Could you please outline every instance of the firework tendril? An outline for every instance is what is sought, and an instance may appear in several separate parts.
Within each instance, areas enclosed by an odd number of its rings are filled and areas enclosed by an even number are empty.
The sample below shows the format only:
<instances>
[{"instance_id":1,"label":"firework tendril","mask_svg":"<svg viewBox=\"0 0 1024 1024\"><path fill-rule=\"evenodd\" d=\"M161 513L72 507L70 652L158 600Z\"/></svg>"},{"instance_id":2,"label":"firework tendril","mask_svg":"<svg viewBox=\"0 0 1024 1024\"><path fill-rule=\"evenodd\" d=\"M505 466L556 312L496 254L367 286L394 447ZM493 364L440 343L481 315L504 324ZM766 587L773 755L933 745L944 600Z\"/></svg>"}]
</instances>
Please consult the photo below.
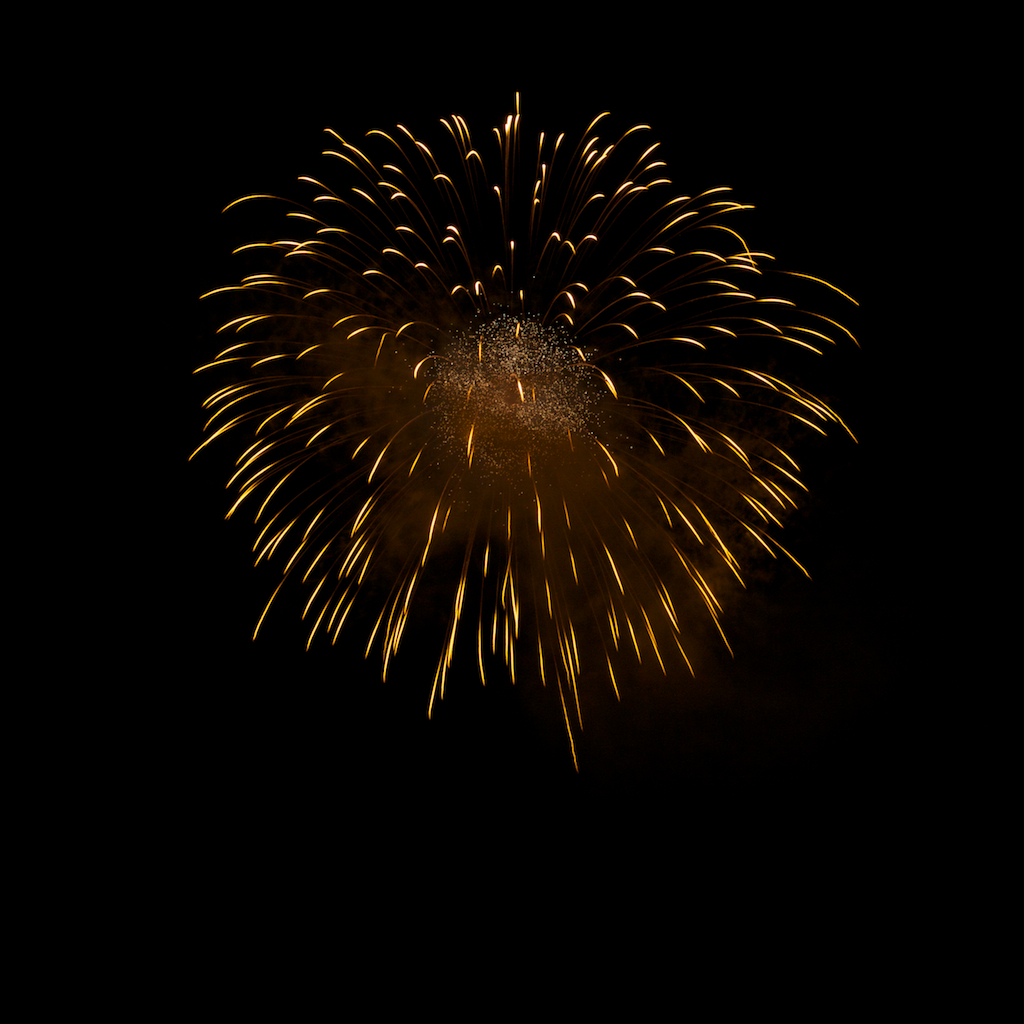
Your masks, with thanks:
<instances>
[{"instance_id":1,"label":"firework tendril","mask_svg":"<svg viewBox=\"0 0 1024 1024\"><path fill-rule=\"evenodd\" d=\"M801 433L847 428L827 404L778 374L787 349L810 355L853 335L830 317L801 310L774 289L798 277L834 297L845 293L809 275L784 275L768 254L751 250L732 225L743 207L722 187L691 196L675 193L646 125L633 126L609 145L599 141L597 116L575 146L562 135L527 137L517 112L478 144L463 117L443 117L444 149L437 154L405 128L370 132L361 149L326 130L336 183L299 178L311 190L308 205L286 204L290 237L240 247L259 269L202 297L235 305L221 332L233 338L200 372L220 375L200 451L223 438L245 439L228 486L238 493L227 516L247 509L257 522L256 561L280 559L284 573L255 629L288 580L301 579L309 641L338 639L362 593L370 607L365 655L380 651L384 679L418 606L447 608L447 624L439 637L427 714L446 690L461 632L472 632L480 681L501 658L512 681L525 672L557 687L573 759L584 716L579 681L587 664L606 674L617 696L630 662L687 665L687 624L694 614L709 615L723 637L715 579L741 576L754 550L796 561L776 537L803 484L789 443ZM230 203L282 202L279 197L254 195Z\"/></svg>"}]
</instances>

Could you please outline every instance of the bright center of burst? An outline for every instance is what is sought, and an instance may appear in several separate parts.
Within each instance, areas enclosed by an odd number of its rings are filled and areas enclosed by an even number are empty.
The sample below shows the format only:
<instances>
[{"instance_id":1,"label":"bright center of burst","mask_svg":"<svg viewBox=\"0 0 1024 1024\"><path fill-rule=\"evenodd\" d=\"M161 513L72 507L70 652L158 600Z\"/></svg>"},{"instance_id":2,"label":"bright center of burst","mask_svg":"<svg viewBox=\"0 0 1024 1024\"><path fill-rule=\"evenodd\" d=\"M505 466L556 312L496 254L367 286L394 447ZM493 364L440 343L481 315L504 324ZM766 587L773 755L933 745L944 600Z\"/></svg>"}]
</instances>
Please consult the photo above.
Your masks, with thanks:
<instances>
[{"instance_id":1,"label":"bright center of burst","mask_svg":"<svg viewBox=\"0 0 1024 1024\"><path fill-rule=\"evenodd\" d=\"M535 318L502 314L456 338L430 362L432 380L424 401L437 413L437 425L446 447L469 467L508 473L533 472L538 462L559 463L578 449L582 435L589 435L594 403L599 393L593 368L587 364L583 351L559 328L544 326Z\"/></svg>"}]
</instances>

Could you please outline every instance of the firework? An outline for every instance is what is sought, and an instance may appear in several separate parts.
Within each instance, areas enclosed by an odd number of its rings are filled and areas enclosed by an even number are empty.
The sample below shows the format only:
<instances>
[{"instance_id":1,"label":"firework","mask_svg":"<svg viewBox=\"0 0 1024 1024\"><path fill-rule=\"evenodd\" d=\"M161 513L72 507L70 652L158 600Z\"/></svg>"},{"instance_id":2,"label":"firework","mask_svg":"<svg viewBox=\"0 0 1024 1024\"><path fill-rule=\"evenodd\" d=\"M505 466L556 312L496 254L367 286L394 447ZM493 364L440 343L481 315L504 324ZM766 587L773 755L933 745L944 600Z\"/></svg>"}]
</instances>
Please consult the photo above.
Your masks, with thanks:
<instances>
[{"instance_id":1,"label":"firework","mask_svg":"<svg viewBox=\"0 0 1024 1024\"><path fill-rule=\"evenodd\" d=\"M688 624L696 612L720 623L716 581L725 573L739 581L752 550L795 560L776 538L803 485L789 446L796 433L846 427L829 407L775 369L787 350L813 354L851 334L830 317L803 311L781 295L780 283L800 277L834 296L839 290L809 275L781 275L768 254L751 250L733 225L743 207L722 187L691 196L676 193L646 125L635 125L609 144L599 141L597 116L577 144L543 134L527 138L517 112L479 141L458 115L442 119L445 141L436 153L404 127L370 133L359 149L328 129L329 176L300 179L311 193L307 205L286 204L290 237L244 246L237 252L260 261L239 283L207 294L238 306L220 330L232 339L202 371L226 375L209 399L206 446L224 437L242 445L229 486L238 493L227 515L249 509L257 525L256 560L279 559L284 572L255 631L289 580L301 580L308 639L332 641L370 603L366 655L379 651L384 677L420 604L448 610L436 650L428 712L445 691L461 633L471 636L481 682L499 655L513 681L525 671L558 688L570 747L584 717L579 681L587 663L599 665L618 696L622 666L652 658L664 672L687 659ZM286 203L274 196L248 196L238 202Z\"/></svg>"}]
</instances>

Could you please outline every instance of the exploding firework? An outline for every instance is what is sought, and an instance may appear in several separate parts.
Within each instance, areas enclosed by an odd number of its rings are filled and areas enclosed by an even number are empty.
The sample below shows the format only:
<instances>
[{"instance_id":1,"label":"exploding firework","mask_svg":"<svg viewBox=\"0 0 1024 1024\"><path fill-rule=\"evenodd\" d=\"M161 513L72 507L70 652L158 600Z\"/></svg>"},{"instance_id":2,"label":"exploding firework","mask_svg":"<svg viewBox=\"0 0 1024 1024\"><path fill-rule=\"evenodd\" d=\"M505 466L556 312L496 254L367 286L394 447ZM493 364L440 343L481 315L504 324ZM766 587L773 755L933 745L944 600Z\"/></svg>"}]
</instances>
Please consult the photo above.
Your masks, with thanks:
<instances>
[{"instance_id":1,"label":"exploding firework","mask_svg":"<svg viewBox=\"0 0 1024 1024\"><path fill-rule=\"evenodd\" d=\"M768 254L751 250L732 224L743 207L722 187L691 196L675 192L645 124L632 127L610 144L599 142L597 116L577 144L543 134L528 141L522 128L518 110L478 146L461 116L443 118L445 156L403 128L371 132L359 149L328 129L333 185L305 176L309 205L288 204L289 237L245 246L237 252L261 262L237 284L205 295L238 305L220 331L235 337L201 372L226 375L209 399L206 446L223 437L244 439L229 486L238 494L227 515L250 508L257 525L256 560L280 559L284 572L255 630L289 580L301 581L308 640L335 641L347 623L368 611L366 655L379 651L385 676L412 619L443 604L446 624L437 640L428 712L445 691L461 633L471 635L481 682L499 657L513 680L526 671L558 689L570 747L584 717L579 685L584 665L598 665L618 696L624 665L651 659L666 673L672 664L687 664L688 624L697 613L719 624L718 578L736 578L755 550L795 560L776 538L803 485L790 446L795 434L845 426L825 403L779 374L787 350L813 354L851 334L830 317L802 311L775 289L797 277L835 296L839 290L809 275L783 275ZM286 201L259 194L237 203Z\"/></svg>"}]
</instances>

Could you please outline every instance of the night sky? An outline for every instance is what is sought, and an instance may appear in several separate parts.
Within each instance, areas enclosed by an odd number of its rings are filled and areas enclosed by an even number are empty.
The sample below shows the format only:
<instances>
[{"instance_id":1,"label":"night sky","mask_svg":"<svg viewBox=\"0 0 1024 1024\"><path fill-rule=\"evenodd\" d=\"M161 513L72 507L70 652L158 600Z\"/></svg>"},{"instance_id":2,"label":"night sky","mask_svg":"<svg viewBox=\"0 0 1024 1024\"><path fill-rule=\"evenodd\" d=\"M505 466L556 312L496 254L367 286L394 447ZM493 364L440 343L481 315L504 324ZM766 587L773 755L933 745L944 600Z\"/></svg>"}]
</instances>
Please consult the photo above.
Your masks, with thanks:
<instances>
[{"instance_id":1,"label":"night sky","mask_svg":"<svg viewBox=\"0 0 1024 1024\"><path fill-rule=\"evenodd\" d=\"M431 722L424 715L439 638L411 635L403 643L393 679L381 685L377 654L363 661L361 634L305 652L297 596L276 609L256 644L251 629L278 577L275 567L252 570L252 519L224 520L232 443L204 452L181 472L184 591L174 660L179 678L166 699L180 734L182 774L212 822L274 813L334 815L364 822L379 814L417 817L438 809L457 815L514 814L519 821L552 814L648 818L695 806L793 807L805 813L884 802L900 766L901 606L910 570L898 569L896 474L889 444L906 344L888 323L887 280L877 274L879 145L859 71L835 54L773 50L712 73L709 56L693 65L652 55L597 61L606 71L550 80L535 71L497 70L491 53L455 68L408 56L375 74L338 72L336 81L319 65L314 83L272 63L236 74L231 54L204 50L206 92L183 121L191 210L189 264L181 276L188 344L172 365L182 398L181 460L200 442L206 384L188 374L215 351L215 313L200 307L199 293L234 281L230 248L247 239L220 209L238 196L255 191L301 196L297 175L329 173L319 152L325 125L355 139L368 129L402 123L429 136L441 115L462 113L480 137L509 113L518 87L528 130L580 132L598 110L612 110L614 129L649 122L680 192L730 184L736 198L758 208L737 221L750 245L778 255L781 264L831 280L862 303L823 310L846 323L862 343L808 358L808 384L844 415L860 444L833 432L825 445L808 445L804 478L812 490L783 535L814 579L778 562L774 574L755 574L746 592L732 592L722 621L736 654L732 660L706 621L695 624L694 662L699 677L643 672L622 681L622 701L596 686L579 749L581 773L574 772L555 695L523 672L514 690L495 667L484 690L468 656ZM281 222L267 215L268 235Z\"/></svg>"}]
</instances>

